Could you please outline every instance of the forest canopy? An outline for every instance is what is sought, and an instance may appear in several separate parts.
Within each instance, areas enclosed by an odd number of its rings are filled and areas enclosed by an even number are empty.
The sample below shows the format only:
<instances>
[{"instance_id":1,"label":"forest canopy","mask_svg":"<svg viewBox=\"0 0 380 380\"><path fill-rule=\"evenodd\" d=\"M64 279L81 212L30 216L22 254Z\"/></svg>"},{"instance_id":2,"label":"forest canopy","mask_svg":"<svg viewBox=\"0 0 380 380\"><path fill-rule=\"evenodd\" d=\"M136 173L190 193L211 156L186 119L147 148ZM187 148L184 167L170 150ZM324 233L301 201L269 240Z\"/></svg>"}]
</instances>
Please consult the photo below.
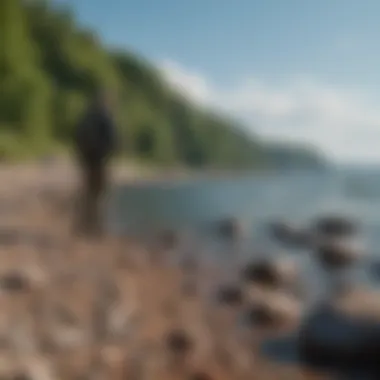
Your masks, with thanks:
<instances>
[{"instance_id":1,"label":"forest canopy","mask_svg":"<svg viewBox=\"0 0 380 380\"><path fill-rule=\"evenodd\" d=\"M104 87L117 94L116 118L122 141L121 155L125 158L139 160L157 165L224 168L251 168L277 164L273 159L273 149L268 149L257 137L248 134L240 124L231 119L194 105L167 85L157 69L136 54L126 51L111 51L97 36L94 32L82 27L69 9L57 6L46 0L0 0L0 7L0 46L0 156L7 158L35 156L70 147L73 131L79 118L95 89ZM320 165L321 159L317 153L306 151L307 165L312 167ZM286 149L281 149L281 161L287 157ZM303 154L296 157L302 161Z\"/></svg>"}]
</instances>

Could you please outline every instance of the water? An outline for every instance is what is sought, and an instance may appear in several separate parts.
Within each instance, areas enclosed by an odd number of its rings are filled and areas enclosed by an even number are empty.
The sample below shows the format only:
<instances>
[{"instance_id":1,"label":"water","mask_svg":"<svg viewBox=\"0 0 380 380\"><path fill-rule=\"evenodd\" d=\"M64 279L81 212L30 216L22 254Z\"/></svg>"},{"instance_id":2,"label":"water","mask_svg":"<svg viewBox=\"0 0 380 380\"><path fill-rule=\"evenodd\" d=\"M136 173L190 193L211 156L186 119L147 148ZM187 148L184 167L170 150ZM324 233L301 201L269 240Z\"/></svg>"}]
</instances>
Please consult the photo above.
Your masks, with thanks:
<instances>
[{"instance_id":1,"label":"water","mask_svg":"<svg viewBox=\"0 0 380 380\"><path fill-rule=\"evenodd\" d=\"M301 264L308 291L308 301L311 305L328 291L328 278L313 260L312 256L303 251L282 253L281 247L267 237L265 228L267 222L281 219L307 224L320 215L335 213L352 217L362 225L362 234L368 249L368 260L346 273L350 277L375 287L379 286L368 270L373 259L380 258L380 169L362 170L350 169L326 173L296 173L284 175L262 174L241 178L210 179L175 181L117 187L110 198L109 217L110 224L115 231L127 231L131 233L147 233L165 228L185 229L189 228L205 238L204 231L208 231L207 226L221 218L235 216L249 224L251 233L245 253L248 257L260 252L292 255ZM264 344L263 350L271 357L283 362L297 362L295 335ZM213 252L217 262L223 259L223 247L210 237L205 252Z\"/></svg>"},{"instance_id":2,"label":"water","mask_svg":"<svg viewBox=\"0 0 380 380\"><path fill-rule=\"evenodd\" d=\"M380 230L380 170L376 172L353 171L346 170L341 172L315 173L304 172L285 175L259 174L248 177L217 179L205 179L159 182L147 184L118 186L113 190L109 210L110 221L114 228L134 231L168 227L182 228L189 226L193 228L227 216L236 216L251 223L253 235L265 221L280 218L290 219L294 221L306 221L320 214L328 212L338 212L353 216L363 222L366 232L376 235ZM365 190L366 178L370 188L370 197L366 191L351 190L359 183ZM357 179L357 183L351 179Z\"/></svg>"},{"instance_id":3,"label":"water","mask_svg":"<svg viewBox=\"0 0 380 380\"><path fill-rule=\"evenodd\" d=\"M258 174L247 177L166 181L144 184L123 185L115 188L110 198L109 213L109 222L114 231L127 231L131 233L148 233L167 228L190 229L203 236L213 222L225 217L236 216L250 226L250 239L245 250L245 255L252 255L252 251L278 252L280 247L268 238L265 228L268 222L279 219L307 224L320 215L328 213L336 213L355 218L362 226L362 235L368 247L368 258L379 256L380 238L380 170L355 170L351 169L324 173L302 172L283 174ZM304 268L305 276L311 284L311 292L320 292L326 283L325 279L321 281L323 274L313 263L309 255L293 252ZM376 285L369 276L365 265L356 268L353 275L362 281ZM208 251L218 251L222 249L213 239L208 237ZM357 191L358 183L364 191ZM366 186L370 188L370 196L366 190Z\"/></svg>"},{"instance_id":4,"label":"water","mask_svg":"<svg viewBox=\"0 0 380 380\"><path fill-rule=\"evenodd\" d=\"M112 221L117 225L129 230L136 230L158 227L177 227L196 226L228 216L236 216L251 222L257 227L262 220L291 215L292 219L306 218L321 207L328 207L336 201L331 197L335 179L329 176L308 174L299 174L278 176L261 174L247 178L220 179L154 183L146 185L121 186L115 189L112 198L111 206Z\"/></svg>"}]
</instances>

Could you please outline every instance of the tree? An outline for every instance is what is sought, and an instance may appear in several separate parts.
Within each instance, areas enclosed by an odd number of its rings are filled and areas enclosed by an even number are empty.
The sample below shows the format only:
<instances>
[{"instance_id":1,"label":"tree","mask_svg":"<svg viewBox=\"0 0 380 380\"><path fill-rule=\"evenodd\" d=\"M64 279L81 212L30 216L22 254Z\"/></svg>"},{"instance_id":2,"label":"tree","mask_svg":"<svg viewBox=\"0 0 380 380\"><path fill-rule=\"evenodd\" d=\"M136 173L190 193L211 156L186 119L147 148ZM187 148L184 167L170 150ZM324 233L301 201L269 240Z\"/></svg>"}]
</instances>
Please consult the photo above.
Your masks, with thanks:
<instances>
[{"instance_id":1,"label":"tree","mask_svg":"<svg viewBox=\"0 0 380 380\"><path fill-rule=\"evenodd\" d=\"M0 0L0 115L0 138L10 141L17 139L21 145L14 151L20 151L23 145L28 152L36 154L49 147L60 145L69 146L75 126L93 92L99 87L108 89L115 93L118 99L115 114L122 138L123 155L129 158L141 159L160 165L185 165L195 167L251 168L262 163L266 154L261 143L254 136L248 136L240 125L220 114L212 113L193 104L187 99L171 89L154 66L136 54L126 51L110 51L95 33L82 27L69 9L47 0ZM10 149L5 149L5 154L10 154Z\"/></svg>"}]
</instances>

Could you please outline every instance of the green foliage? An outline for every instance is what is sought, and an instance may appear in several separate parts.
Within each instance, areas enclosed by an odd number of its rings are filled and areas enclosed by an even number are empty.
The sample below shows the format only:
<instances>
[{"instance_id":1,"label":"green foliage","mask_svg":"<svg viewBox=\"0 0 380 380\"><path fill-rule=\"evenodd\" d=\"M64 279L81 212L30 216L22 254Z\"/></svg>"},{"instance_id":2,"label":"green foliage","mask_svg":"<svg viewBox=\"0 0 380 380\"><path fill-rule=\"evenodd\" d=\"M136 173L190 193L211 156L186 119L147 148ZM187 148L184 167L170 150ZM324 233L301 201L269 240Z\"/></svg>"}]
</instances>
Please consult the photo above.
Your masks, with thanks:
<instances>
[{"instance_id":1,"label":"green foliage","mask_svg":"<svg viewBox=\"0 0 380 380\"><path fill-rule=\"evenodd\" d=\"M2 124L0 126L0 161L7 160L14 160L26 158L32 153L26 149L26 145L21 142L19 137L17 134L9 132L9 126Z\"/></svg>"},{"instance_id":2,"label":"green foliage","mask_svg":"<svg viewBox=\"0 0 380 380\"><path fill-rule=\"evenodd\" d=\"M82 28L68 9L53 5L49 0L0 0L0 7L0 132L0 155L12 157L38 154L61 147L69 148L76 124L94 90L100 86L109 90L116 95L115 117L120 130L121 142L121 156L137 161L151 162L156 165L201 167L250 168L263 164L265 156L261 145L252 137L248 137L235 122L197 107L168 87L156 68L135 54L121 51L108 51L95 34Z\"/></svg>"}]
</instances>

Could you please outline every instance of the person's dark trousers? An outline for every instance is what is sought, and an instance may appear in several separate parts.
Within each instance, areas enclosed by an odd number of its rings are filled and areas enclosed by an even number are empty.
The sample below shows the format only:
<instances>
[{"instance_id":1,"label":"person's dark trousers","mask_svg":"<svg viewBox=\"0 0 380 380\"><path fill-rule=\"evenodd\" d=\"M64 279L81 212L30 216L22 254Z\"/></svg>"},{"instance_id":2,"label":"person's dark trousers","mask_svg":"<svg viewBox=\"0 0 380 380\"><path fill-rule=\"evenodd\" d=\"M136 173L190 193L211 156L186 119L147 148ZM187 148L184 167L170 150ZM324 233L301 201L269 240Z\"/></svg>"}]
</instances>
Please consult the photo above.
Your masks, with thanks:
<instances>
[{"instance_id":1,"label":"person's dark trousers","mask_svg":"<svg viewBox=\"0 0 380 380\"><path fill-rule=\"evenodd\" d=\"M83 183L83 190L79 205L79 224L80 231L86 235L95 236L101 236L104 231L104 221L103 208L104 198L106 194L107 186L107 169L105 160L92 160L80 159L81 175Z\"/></svg>"}]
</instances>

